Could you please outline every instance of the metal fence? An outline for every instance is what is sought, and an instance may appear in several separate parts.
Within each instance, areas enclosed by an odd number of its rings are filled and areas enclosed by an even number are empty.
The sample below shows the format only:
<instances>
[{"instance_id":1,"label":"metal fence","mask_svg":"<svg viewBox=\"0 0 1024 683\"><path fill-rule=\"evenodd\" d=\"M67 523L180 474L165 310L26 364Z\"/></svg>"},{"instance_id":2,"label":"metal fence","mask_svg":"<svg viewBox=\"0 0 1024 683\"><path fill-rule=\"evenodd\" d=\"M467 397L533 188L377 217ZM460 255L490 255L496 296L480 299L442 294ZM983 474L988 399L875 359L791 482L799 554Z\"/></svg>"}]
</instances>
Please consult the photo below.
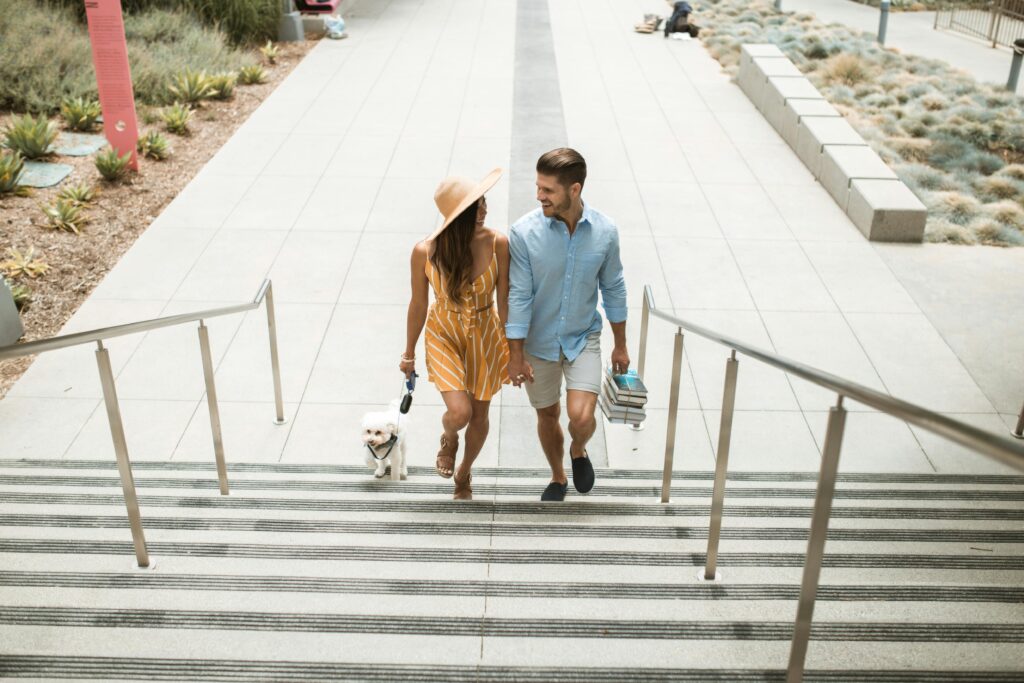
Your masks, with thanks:
<instances>
[{"instance_id":1,"label":"metal fence","mask_svg":"<svg viewBox=\"0 0 1024 683\"><path fill-rule=\"evenodd\" d=\"M934 28L958 32L990 42L993 48L999 45L1012 47L1014 40L1024 38L1024 0L992 0L981 5L975 3L949 4L938 10L935 15Z\"/></svg>"}]
</instances>

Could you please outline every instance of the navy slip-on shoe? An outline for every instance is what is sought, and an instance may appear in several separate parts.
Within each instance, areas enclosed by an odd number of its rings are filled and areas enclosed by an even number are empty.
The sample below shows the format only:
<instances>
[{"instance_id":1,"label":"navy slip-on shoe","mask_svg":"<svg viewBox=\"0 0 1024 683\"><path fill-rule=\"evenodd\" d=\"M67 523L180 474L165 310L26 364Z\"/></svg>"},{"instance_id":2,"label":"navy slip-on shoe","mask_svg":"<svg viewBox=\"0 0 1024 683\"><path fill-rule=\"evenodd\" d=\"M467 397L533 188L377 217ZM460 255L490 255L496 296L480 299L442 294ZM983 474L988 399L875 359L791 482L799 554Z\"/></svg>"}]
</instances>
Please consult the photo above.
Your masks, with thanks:
<instances>
[{"instance_id":1,"label":"navy slip-on shoe","mask_svg":"<svg viewBox=\"0 0 1024 683\"><path fill-rule=\"evenodd\" d=\"M571 459L574 488L580 493L587 493L593 488L595 481L595 472L587 454L579 458Z\"/></svg>"},{"instance_id":2,"label":"navy slip-on shoe","mask_svg":"<svg viewBox=\"0 0 1024 683\"><path fill-rule=\"evenodd\" d=\"M541 501L549 501L560 502L564 501L567 492L568 484L560 484L556 482L551 482L545 489L541 497Z\"/></svg>"}]
</instances>

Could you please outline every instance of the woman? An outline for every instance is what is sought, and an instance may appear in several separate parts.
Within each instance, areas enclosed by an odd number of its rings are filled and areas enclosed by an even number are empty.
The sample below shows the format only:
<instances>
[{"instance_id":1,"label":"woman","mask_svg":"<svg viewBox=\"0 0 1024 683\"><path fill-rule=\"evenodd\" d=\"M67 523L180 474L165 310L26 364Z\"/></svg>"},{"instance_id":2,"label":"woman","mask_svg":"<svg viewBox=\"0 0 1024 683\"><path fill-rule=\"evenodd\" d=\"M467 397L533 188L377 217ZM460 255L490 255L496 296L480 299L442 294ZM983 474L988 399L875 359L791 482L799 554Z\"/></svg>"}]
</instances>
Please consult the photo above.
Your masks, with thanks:
<instances>
[{"instance_id":1,"label":"woman","mask_svg":"<svg viewBox=\"0 0 1024 683\"><path fill-rule=\"evenodd\" d=\"M471 468L486 439L489 427L488 416L490 400L507 381L505 370L509 358L504 329L508 308L509 247L506 237L484 226L488 206L483 195L498 181L502 169L495 169L480 184L461 177L447 177L439 186L433 198L444 219L440 228L414 247L411 259L412 295L408 310L407 345L399 369L408 376L415 370L415 346L426 323L425 349L428 379L438 387L447 408L442 418L443 432L435 466L442 478L454 478L454 499L472 500ZM466 427L465 447L461 463L455 468L459 441L458 432ZM433 289L436 301L429 306L428 290ZM497 290L497 312L494 298Z\"/></svg>"}]
</instances>

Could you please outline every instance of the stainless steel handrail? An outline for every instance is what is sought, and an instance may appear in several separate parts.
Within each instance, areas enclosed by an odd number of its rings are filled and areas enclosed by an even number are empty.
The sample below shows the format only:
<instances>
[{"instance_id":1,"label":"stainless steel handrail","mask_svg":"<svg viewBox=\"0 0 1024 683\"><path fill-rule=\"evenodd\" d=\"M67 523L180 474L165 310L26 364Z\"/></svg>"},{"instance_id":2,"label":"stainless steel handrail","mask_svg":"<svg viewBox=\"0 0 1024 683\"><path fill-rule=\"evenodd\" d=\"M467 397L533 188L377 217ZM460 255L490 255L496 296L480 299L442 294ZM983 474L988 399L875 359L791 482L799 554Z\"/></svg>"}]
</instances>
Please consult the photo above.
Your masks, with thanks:
<instances>
[{"instance_id":1,"label":"stainless steel handrail","mask_svg":"<svg viewBox=\"0 0 1024 683\"><path fill-rule=\"evenodd\" d=\"M154 566L147 550L131 466L109 353L103 342L112 338L199 321L198 331L204 378L220 491L221 495L228 495L229 491L209 334L205 320L256 309L265 301L266 307L276 414L274 423L285 424L272 281L266 278L251 302L146 320L53 337L46 339L0 347L0 360L38 354L93 342L97 344L96 354L101 384L138 566L143 569Z\"/></svg>"},{"instance_id":2,"label":"stainless steel handrail","mask_svg":"<svg viewBox=\"0 0 1024 683\"><path fill-rule=\"evenodd\" d=\"M650 286L645 286L641 324L638 373L643 379L646 369L646 353L649 334L649 320L652 315L676 326L662 482L661 502L668 503L670 499L684 342L683 330L728 348L731 352L727 360L705 565L698 578L711 581L721 579L717 564L738 372L738 353L835 392L838 402L830 409L822 455L787 674L787 683L799 683L802 679L839 464L839 460L847 413L843 399L851 399L967 447L984 455L1024 471L1024 447L1005 437L994 434L867 387L659 310L656 306ZM1024 427L1023 408L1017 431Z\"/></svg>"}]
</instances>

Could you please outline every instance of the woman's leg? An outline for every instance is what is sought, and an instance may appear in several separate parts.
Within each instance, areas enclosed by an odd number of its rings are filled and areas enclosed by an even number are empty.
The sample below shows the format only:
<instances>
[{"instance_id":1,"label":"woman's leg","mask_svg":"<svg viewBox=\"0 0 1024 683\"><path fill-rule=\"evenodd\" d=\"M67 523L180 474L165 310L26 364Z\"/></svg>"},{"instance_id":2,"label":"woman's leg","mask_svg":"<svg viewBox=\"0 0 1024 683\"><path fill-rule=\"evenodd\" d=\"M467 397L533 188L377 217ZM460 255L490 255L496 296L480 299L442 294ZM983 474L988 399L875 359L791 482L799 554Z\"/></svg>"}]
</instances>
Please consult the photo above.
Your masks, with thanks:
<instances>
[{"instance_id":1,"label":"woman's leg","mask_svg":"<svg viewBox=\"0 0 1024 683\"><path fill-rule=\"evenodd\" d=\"M471 398L471 415L465 437L465 444L464 455L457 472L456 479L464 481L470 473L472 465L479 454L486 440L489 430L489 409L490 401L479 401Z\"/></svg>"},{"instance_id":2,"label":"woman's leg","mask_svg":"<svg viewBox=\"0 0 1024 683\"><path fill-rule=\"evenodd\" d=\"M443 440L457 449L458 439L458 432L464 428L470 423L473 411L471 399L466 391L446 391L440 393L446 405L446 412L442 415ZM446 457L439 454L436 466L441 476L451 477L455 468L455 450L450 448L441 448ZM450 449L450 460L447 454Z\"/></svg>"}]
</instances>

